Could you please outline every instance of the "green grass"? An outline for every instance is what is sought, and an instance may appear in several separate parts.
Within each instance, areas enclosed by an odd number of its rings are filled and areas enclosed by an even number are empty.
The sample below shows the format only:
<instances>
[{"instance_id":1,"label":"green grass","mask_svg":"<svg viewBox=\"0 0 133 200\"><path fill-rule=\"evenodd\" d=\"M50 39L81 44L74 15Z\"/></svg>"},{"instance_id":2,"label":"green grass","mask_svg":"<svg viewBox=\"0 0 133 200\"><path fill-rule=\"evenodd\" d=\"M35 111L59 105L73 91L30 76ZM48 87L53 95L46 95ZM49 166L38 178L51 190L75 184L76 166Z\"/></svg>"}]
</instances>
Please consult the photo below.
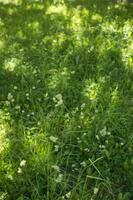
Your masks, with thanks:
<instances>
[{"instance_id":1,"label":"green grass","mask_svg":"<svg viewBox=\"0 0 133 200\"><path fill-rule=\"evenodd\" d=\"M0 0L0 200L93 200L133 200L133 166L133 5L129 3L125 3L105 0L41 0Z\"/></svg>"}]
</instances>

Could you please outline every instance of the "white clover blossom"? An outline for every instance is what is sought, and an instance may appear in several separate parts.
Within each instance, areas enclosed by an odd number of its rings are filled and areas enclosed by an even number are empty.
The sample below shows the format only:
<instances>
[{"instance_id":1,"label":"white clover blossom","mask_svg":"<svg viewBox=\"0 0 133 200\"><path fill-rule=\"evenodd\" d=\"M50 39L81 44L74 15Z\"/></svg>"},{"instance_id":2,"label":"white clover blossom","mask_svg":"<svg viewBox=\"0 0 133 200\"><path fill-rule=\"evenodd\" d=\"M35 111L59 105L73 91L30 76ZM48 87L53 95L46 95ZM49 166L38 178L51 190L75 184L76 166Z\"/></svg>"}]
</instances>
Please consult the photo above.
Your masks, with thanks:
<instances>
[{"instance_id":1,"label":"white clover blossom","mask_svg":"<svg viewBox=\"0 0 133 200\"><path fill-rule=\"evenodd\" d=\"M83 136L86 136L87 134L88 133L83 133Z\"/></svg>"},{"instance_id":2,"label":"white clover blossom","mask_svg":"<svg viewBox=\"0 0 133 200\"><path fill-rule=\"evenodd\" d=\"M14 86L14 90L17 90L17 86Z\"/></svg>"},{"instance_id":3,"label":"white clover blossom","mask_svg":"<svg viewBox=\"0 0 133 200\"><path fill-rule=\"evenodd\" d=\"M84 149L85 152L89 152L90 150L87 148Z\"/></svg>"},{"instance_id":4,"label":"white clover blossom","mask_svg":"<svg viewBox=\"0 0 133 200\"><path fill-rule=\"evenodd\" d=\"M36 74L37 72L37 70L35 68L33 71L33 74Z\"/></svg>"},{"instance_id":5,"label":"white clover blossom","mask_svg":"<svg viewBox=\"0 0 133 200\"><path fill-rule=\"evenodd\" d=\"M98 193L99 189L95 187L94 190L94 195L96 195Z\"/></svg>"},{"instance_id":6,"label":"white clover blossom","mask_svg":"<svg viewBox=\"0 0 133 200\"><path fill-rule=\"evenodd\" d=\"M58 152L59 148L58 144L57 146L56 144L54 147L54 152Z\"/></svg>"},{"instance_id":7,"label":"white clover blossom","mask_svg":"<svg viewBox=\"0 0 133 200\"><path fill-rule=\"evenodd\" d=\"M76 166L76 164L72 164L72 168L75 168Z\"/></svg>"},{"instance_id":8,"label":"white clover blossom","mask_svg":"<svg viewBox=\"0 0 133 200\"><path fill-rule=\"evenodd\" d=\"M103 136L103 137L107 135L108 135L108 136L112 134L108 131L107 132L107 128L105 126L100 132L101 136Z\"/></svg>"},{"instance_id":9,"label":"white clover blossom","mask_svg":"<svg viewBox=\"0 0 133 200\"><path fill-rule=\"evenodd\" d=\"M106 127L104 127L100 132L101 136L105 136L107 133Z\"/></svg>"},{"instance_id":10,"label":"white clover blossom","mask_svg":"<svg viewBox=\"0 0 133 200\"><path fill-rule=\"evenodd\" d=\"M58 139L57 137L51 136L48 138L54 143L56 143Z\"/></svg>"},{"instance_id":11,"label":"white clover blossom","mask_svg":"<svg viewBox=\"0 0 133 200\"><path fill-rule=\"evenodd\" d=\"M105 147L105 145L99 145L99 148L104 149Z\"/></svg>"},{"instance_id":12,"label":"white clover blossom","mask_svg":"<svg viewBox=\"0 0 133 200\"><path fill-rule=\"evenodd\" d=\"M17 105L16 104L15 109L19 110L21 108L19 107L21 106Z\"/></svg>"},{"instance_id":13,"label":"white clover blossom","mask_svg":"<svg viewBox=\"0 0 133 200\"><path fill-rule=\"evenodd\" d=\"M63 174L59 174L56 179L55 182L57 183L61 183L63 178Z\"/></svg>"},{"instance_id":14,"label":"white clover blossom","mask_svg":"<svg viewBox=\"0 0 133 200\"><path fill-rule=\"evenodd\" d=\"M22 169L19 167L17 171L20 175L22 173Z\"/></svg>"},{"instance_id":15,"label":"white clover blossom","mask_svg":"<svg viewBox=\"0 0 133 200\"><path fill-rule=\"evenodd\" d=\"M59 166L55 165L52 165L51 168L58 172L60 172L60 170Z\"/></svg>"},{"instance_id":16,"label":"white clover blossom","mask_svg":"<svg viewBox=\"0 0 133 200\"><path fill-rule=\"evenodd\" d=\"M8 100L9 100L13 99L13 95L10 93L8 93L8 98L7 96Z\"/></svg>"},{"instance_id":17,"label":"white clover blossom","mask_svg":"<svg viewBox=\"0 0 133 200\"><path fill-rule=\"evenodd\" d=\"M20 163L20 167L22 167L26 165L26 160L22 160Z\"/></svg>"},{"instance_id":18,"label":"white clover blossom","mask_svg":"<svg viewBox=\"0 0 133 200\"><path fill-rule=\"evenodd\" d=\"M5 103L8 107L10 105L10 101L5 101Z\"/></svg>"},{"instance_id":19,"label":"white clover blossom","mask_svg":"<svg viewBox=\"0 0 133 200\"><path fill-rule=\"evenodd\" d=\"M64 195L68 198L70 198L71 197L71 191L66 194Z\"/></svg>"},{"instance_id":20,"label":"white clover blossom","mask_svg":"<svg viewBox=\"0 0 133 200\"><path fill-rule=\"evenodd\" d=\"M81 109L84 109L85 105L85 103L84 103L81 105Z\"/></svg>"},{"instance_id":21,"label":"white clover blossom","mask_svg":"<svg viewBox=\"0 0 133 200\"><path fill-rule=\"evenodd\" d=\"M8 180L9 178L12 182L13 178L13 177L10 173L7 177L8 177Z\"/></svg>"},{"instance_id":22,"label":"white clover blossom","mask_svg":"<svg viewBox=\"0 0 133 200\"><path fill-rule=\"evenodd\" d=\"M80 163L81 166L86 167L87 165L88 164L84 161Z\"/></svg>"},{"instance_id":23,"label":"white clover blossom","mask_svg":"<svg viewBox=\"0 0 133 200\"><path fill-rule=\"evenodd\" d=\"M69 73L74 74L75 74L75 71L74 70Z\"/></svg>"},{"instance_id":24,"label":"white clover blossom","mask_svg":"<svg viewBox=\"0 0 133 200\"><path fill-rule=\"evenodd\" d=\"M57 107L63 104L63 98L61 94L57 94L54 98L53 96L53 100L55 103L55 107Z\"/></svg>"}]
</instances>

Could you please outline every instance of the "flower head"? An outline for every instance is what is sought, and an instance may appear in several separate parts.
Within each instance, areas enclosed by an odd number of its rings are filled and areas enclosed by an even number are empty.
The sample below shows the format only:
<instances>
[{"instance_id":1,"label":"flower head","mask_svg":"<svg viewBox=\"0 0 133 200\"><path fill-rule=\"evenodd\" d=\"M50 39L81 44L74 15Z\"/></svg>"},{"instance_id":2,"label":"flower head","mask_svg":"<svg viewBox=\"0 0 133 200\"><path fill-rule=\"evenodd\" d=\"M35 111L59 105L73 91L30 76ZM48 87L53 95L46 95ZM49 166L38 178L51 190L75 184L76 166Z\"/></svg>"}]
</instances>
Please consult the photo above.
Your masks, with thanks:
<instances>
[{"instance_id":1,"label":"flower head","mask_svg":"<svg viewBox=\"0 0 133 200\"><path fill-rule=\"evenodd\" d=\"M22 160L20 163L20 167L22 167L26 165L26 160Z\"/></svg>"},{"instance_id":2,"label":"flower head","mask_svg":"<svg viewBox=\"0 0 133 200\"><path fill-rule=\"evenodd\" d=\"M17 171L20 175L22 173L22 169L19 167Z\"/></svg>"},{"instance_id":3,"label":"flower head","mask_svg":"<svg viewBox=\"0 0 133 200\"><path fill-rule=\"evenodd\" d=\"M61 182L63 178L63 174L59 174L55 181L58 183L62 183Z\"/></svg>"},{"instance_id":4,"label":"flower head","mask_svg":"<svg viewBox=\"0 0 133 200\"><path fill-rule=\"evenodd\" d=\"M51 168L58 172L60 172L60 170L59 166L55 165L50 166L53 167Z\"/></svg>"},{"instance_id":5,"label":"flower head","mask_svg":"<svg viewBox=\"0 0 133 200\"><path fill-rule=\"evenodd\" d=\"M48 138L54 143L56 143L58 139L57 137L51 136Z\"/></svg>"}]
</instances>

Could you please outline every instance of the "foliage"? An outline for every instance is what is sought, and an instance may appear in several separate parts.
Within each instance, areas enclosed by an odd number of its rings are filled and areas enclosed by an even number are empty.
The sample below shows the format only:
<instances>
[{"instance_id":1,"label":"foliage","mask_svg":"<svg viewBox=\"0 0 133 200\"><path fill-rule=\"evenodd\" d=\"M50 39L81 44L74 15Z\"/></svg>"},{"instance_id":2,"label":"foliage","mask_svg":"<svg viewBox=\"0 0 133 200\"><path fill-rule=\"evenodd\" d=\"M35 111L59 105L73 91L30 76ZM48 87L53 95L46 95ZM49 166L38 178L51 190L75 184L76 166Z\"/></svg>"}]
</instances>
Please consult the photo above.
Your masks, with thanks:
<instances>
[{"instance_id":1,"label":"foliage","mask_svg":"<svg viewBox=\"0 0 133 200\"><path fill-rule=\"evenodd\" d=\"M133 118L133 28L133 5L126 2L116 2L105 0L98 1L88 0L1 0L0 7L0 200L59 200L63 199L80 200L129 200L133 199Z\"/></svg>"}]
</instances>

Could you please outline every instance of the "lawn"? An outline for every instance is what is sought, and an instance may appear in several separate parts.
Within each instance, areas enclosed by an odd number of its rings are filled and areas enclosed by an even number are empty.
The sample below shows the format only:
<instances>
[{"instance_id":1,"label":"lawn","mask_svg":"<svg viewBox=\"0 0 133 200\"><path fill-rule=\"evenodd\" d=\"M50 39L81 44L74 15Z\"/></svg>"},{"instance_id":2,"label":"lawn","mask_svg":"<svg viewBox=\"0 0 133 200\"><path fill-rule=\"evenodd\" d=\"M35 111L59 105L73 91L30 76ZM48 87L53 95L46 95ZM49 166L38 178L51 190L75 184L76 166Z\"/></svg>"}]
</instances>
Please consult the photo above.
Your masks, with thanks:
<instances>
[{"instance_id":1,"label":"lawn","mask_svg":"<svg viewBox=\"0 0 133 200\"><path fill-rule=\"evenodd\" d=\"M105 0L0 0L0 200L98 200L133 200L133 4L125 1Z\"/></svg>"}]
</instances>

